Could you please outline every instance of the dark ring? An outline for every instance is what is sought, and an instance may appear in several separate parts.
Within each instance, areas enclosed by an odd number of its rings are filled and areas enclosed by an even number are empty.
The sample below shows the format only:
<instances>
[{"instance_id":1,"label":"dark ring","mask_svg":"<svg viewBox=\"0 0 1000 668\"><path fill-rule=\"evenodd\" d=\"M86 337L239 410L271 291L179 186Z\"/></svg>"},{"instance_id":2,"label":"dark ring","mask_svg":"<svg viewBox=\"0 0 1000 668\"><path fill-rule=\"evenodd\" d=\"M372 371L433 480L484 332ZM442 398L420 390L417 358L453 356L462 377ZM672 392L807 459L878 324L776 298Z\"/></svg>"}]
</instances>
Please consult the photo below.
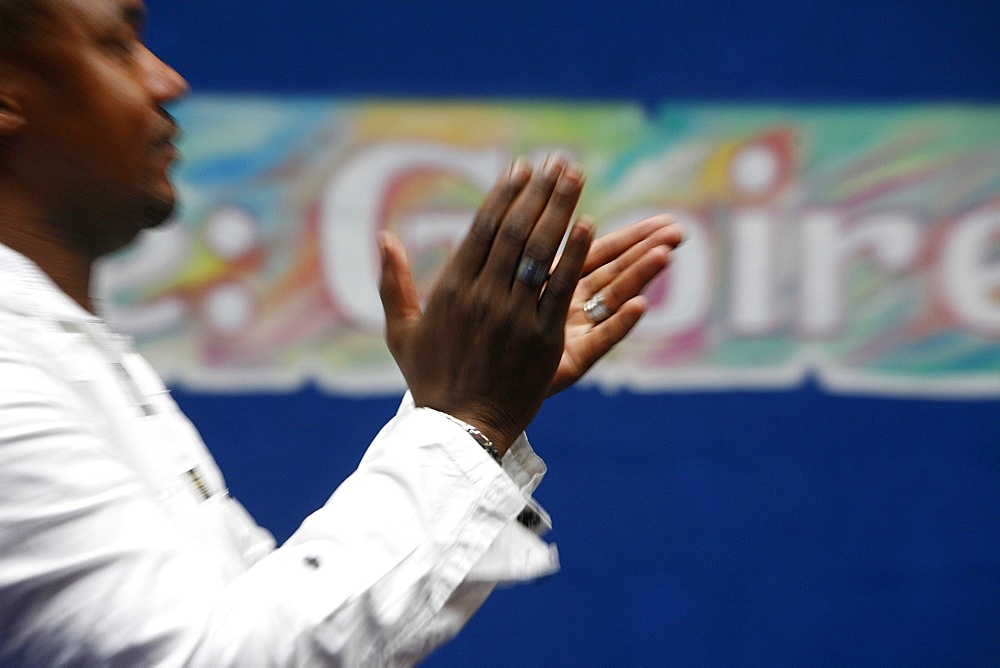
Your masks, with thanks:
<instances>
[{"instance_id":1,"label":"dark ring","mask_svg":"<svg viewBox=\"0 0 1000 668\"><path fill-rule=\"evenodd\" d=\"M521 281L533 287L539 287L545 284L549 277L546 265L540 261L527 256L523 256L519 264L516 274L516 279Z\"/></svg>"}]
</instances>

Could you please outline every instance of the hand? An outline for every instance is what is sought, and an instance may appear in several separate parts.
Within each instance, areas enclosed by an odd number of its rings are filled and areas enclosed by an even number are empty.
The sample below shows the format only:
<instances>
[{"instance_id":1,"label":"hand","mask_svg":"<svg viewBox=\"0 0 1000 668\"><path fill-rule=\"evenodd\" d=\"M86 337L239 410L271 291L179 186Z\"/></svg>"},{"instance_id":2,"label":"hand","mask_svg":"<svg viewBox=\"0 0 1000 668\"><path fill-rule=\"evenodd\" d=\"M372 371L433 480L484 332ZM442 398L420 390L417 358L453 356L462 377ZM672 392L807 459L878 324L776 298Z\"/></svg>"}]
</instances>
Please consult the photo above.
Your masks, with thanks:
<instances>
[{"instance_id":1,"label":"hand","mask_svg":"<svg viewBox=\"0 0 1000 668\"><path fill-rule=\"evenodd\" d=\"M601 358L628 334L646 311L648 304L641 292L669 263L671 253L683 240L682 228L667 215L658 215L638 222L600 238L594 242L583 269L584 275L579 282L570 305L565 334L565 349L550 390L550 395L559 392L577 381ZM596 324L587 317L583 307L598 292L614 315Z\"/></svg>"},{"instance_id":2,"label":"hand","mask_svg":"<svg viewBox=\"0 0 1000 668\"><path fill-rule=\"evenodd\" d=\"M470 231L443 270L422 313L403 246L391 233L381 233L378 240L382 261L381 296L386 317L387 344L407 382L416 405L437 409L471 424L492 439L501 455L533 419L550 389L563 351L567 313L592 240L591 226L578 222L570 231L564 251L548 279L531 280L520 272L522 258L530 258L543 270L551 266L584 184L580 167L555 154L534 174L526 163L518 160L488 195L476 215Z\"/></svg>"}]
</instances>

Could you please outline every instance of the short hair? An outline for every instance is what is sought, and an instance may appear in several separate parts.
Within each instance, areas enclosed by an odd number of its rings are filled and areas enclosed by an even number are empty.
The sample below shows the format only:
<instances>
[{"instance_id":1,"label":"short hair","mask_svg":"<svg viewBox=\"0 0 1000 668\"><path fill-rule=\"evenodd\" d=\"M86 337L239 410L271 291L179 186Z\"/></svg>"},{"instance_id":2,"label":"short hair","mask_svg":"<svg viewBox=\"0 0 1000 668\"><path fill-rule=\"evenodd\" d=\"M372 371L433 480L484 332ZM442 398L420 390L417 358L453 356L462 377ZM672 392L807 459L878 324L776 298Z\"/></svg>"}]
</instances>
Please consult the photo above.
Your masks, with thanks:
<instances>
[{"instance_id":1,"label":"short hair","mask_svg":"<svg viewBox=\"0 0 1000 668\"><path fill-rule=\"evenodd\" d=\"M38 32L43 18L47 16L48 0L0 0L0 57L5 57L12 51L26 44L28 40Z\"/></svg>"}]
</instances>

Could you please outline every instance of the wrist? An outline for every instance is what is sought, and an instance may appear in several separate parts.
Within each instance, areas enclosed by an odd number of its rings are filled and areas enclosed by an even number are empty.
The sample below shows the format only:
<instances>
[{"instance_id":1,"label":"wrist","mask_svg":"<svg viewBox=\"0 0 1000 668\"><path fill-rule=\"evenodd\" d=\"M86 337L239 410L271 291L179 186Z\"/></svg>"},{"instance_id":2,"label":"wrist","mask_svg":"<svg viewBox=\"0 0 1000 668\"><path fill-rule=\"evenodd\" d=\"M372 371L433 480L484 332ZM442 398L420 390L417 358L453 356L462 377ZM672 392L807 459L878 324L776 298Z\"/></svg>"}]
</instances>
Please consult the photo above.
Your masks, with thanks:
<instances>
[{"instance_id":1,"label":"wrist","mask_svg":"<svg viewBox=\"0 0 1000 668\"><path fill-rule=\"evenodd\" d=\"M487 436L478 428L447 413L442 413L443 416L466 431L476 442L498 465L502 465L502 454L491 439Z\"/></svg>"},{"instance_id":2,"label":"wrist","mask_svg":"<svg viewBox=\"0 0 1000 668\"><path fill-rule=\"evenodd\" d=\"M447 414L475 428L491 441L502 457L523 432L523 427L514 424L508 425L498 420L490 420L484 419L477 413L454 411Z\"/></svg>"}]
</instances>

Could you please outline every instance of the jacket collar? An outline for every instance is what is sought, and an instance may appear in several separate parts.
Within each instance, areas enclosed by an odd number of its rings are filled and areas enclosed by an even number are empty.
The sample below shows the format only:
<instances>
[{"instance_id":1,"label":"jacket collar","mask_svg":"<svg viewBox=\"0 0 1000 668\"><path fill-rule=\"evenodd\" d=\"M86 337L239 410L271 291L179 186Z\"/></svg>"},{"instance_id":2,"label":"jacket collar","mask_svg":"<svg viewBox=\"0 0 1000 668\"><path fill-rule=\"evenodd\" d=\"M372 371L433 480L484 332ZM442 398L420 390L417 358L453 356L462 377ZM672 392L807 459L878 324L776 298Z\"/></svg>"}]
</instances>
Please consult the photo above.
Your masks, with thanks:
<instances>
[{"instance_id":1,"label":"jacket collar","mask_svg":"<svg viewBox=\"0 0 1000 668\"><path fill-rule=\"evenodd\" d=\"M17 311L28 315L45 316L61 320L78 321L93 321L99 319L84 309L65 293L31 260L22 254L0 243L0 308Z\"/></svg>"},{"instance_id":2,"label":"jacket collar","mask_svg":"<svg viewBox=\"0 0 1000 668\"><path fill-rule=\"evenodd\" d=\"M5 245L0 244L0 311L6 310L55 323L65 331L75 331L86 334L109 352L118 353L130 345L129 339L112 332L103 320L86 310L60 289L40 267L27 257Z\"/></svg>"}]
</instances>

